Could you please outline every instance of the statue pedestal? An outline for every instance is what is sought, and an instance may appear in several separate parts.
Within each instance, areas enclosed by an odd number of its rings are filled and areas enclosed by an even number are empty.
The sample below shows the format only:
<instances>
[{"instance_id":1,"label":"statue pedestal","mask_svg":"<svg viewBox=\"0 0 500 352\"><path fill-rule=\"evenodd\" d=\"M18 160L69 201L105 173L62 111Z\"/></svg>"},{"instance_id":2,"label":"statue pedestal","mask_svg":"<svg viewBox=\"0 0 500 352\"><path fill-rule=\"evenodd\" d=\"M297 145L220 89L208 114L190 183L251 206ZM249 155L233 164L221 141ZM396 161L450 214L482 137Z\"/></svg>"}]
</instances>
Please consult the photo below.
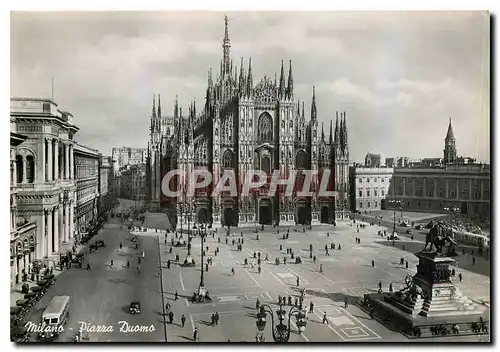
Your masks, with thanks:
<instances>
[{"instance_id":1,"label":"statue pedestal","mask_svg":"<svg viewBox=\"0 0 500 352\"><path fill-rule=\"evenodd\" d=\"M415 337L417 327L422 336L431 335L430 328L434 325L445 325L450 329L455 324L470 324L478 321L481 316L486 322L490 319L484 315L486 307L480 306L461 294L460 290L451 282L451 270L449 266L455 262L452 258L438 255L436 253L420 252L415 255L420 259L417 268L417 272L413 277L406 289L393 293L370 294L364 295L364 300L361 304L361 308L368 310L379 320L384 323L393 325L393 327L409 337Z\"/></svg>"}]
</instances>

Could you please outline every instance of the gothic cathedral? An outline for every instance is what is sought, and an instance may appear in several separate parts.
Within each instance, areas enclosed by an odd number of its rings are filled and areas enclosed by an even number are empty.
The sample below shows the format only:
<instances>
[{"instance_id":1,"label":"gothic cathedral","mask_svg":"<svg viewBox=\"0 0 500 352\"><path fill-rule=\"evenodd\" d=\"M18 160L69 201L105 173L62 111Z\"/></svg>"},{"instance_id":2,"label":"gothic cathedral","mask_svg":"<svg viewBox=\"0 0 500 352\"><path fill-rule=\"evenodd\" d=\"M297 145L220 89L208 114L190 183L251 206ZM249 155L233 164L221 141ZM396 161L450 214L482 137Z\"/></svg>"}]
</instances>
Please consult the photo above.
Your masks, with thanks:
<instances>
[{"instance_id":1,"label":"gothic cathedral","mask_svg":"<svg viewBox=\"0 0 500 352\"><path fill-rule=\"evenodd\" d=\"M331 120L328 140L326 140L323 125L319 126L315 90L313 86L310 119L306 120L304 102L300 103L294 95L294 84L291 61L287 78L282 60L279 80L264 76L255 86L253 82L251 58L246 69L241 58L240 68L234 67L230 54L230 42L226 17L224 38L222 43L223 53L219 72L214 81L211 68L208 75L205 103L201 113L197 113L195 101L191 103L185 117L176 97L173 117L162 117L160 97L157 108L153 97L153 108L150 124L150 138L148 148L148 165L149 197L151 211L163 211L171 214L170 218L178 223L206 223L216 226L253 226L257 224L286 225L320 223L332 223L349 217L349 198L348 181L349 153L345 113L337 113L334 132ZM330 170L329 190L338 191L337 196L332 198L310 197L299 197L296 189L289 195L278 191L274 197L259 189L246 196L240 194L236 197L222 193L211 198L213 188L225 170L231 170L239 181L248 171L263 170L270 177L274 170L279 170L282 176L296 173L297 185L301 178L300 170L315 170L321 175L324 170ZM195 195L189 195L186 191L188 180L182 176L174 179L170 189L180 189L178 197L169 198L163 195L161 189L162 178L170 170L177 169L189 173L200 168L208 170L213 176L212 185L196 191ZM320 176L313 180L311 191L319 188Z\"/></svg>"}]
</instances>

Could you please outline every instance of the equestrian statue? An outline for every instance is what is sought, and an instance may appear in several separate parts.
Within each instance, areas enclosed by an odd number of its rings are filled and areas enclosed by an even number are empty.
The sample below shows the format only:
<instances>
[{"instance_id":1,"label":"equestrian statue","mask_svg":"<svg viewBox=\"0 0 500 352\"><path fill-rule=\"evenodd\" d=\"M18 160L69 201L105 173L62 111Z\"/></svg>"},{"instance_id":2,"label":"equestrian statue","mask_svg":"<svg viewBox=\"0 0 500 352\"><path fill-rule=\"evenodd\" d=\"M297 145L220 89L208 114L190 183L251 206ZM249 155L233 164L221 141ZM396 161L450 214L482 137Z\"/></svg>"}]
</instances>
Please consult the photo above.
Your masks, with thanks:
<instances>
[{"instance_id":1,"label":"equestrian statue","mask_svg":"<svg viewBox=\"0 0 500 352\"><path fill-rule=\"evenodd\" d=\"M449 243L448 252L452 251L454 246L457 244L453 239L451 235L449 230L443 227L443 225L438 223L431 228L426 236L426 242L423 251L427 251L427 247L430 245L429 252L432 252L433 246L436 248L436 253L441 254L443 247Z\"/></svg>"}]
</instances>

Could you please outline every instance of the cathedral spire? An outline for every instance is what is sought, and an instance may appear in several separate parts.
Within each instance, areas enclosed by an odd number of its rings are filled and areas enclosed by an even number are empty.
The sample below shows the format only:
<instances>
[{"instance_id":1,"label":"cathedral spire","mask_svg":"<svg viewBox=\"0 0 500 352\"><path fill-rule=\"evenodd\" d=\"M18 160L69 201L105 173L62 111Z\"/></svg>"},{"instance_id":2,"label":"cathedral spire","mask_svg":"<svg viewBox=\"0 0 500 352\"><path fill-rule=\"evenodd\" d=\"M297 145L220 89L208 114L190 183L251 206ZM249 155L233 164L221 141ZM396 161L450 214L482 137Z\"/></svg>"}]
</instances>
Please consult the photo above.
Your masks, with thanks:
<instances>
[{"instance_id":1,"label":"cathedral spire","mask_svg":"<svg viewBox=\"0 0 500 352\"><path fill-rule=\"evenodd\" d=\"M251 64L251 56L249 59L248 75L247 82L247 93L250 97L252 95L253 85L252 69Z\"/></svg>"},{"instance_id":2,"label":"cathedral spire","mask_svg":"<svg viewBox=\"0 0 500 352\"><path fill-rule=\"evenodd\" d=\"M343 122L343 135L344 145L343 149L345 153L346 152L348 151L348 137L346 123L346 114L347 113L343 112L344 121Z\"/></svg>"},{"instance_id":3,"label":"cathedral spire","mask_svg":"<svg viewBox=\"0 0 500 352\"><path fill-rule=\"evenodd\" d=\"M208 85L211 89L213 85L212 72L212 68L210 68L208 72Z\"/></svg>"},{"instance_id":4,"label":"cathedral spire","mask_svg":"<svg viewBox=\"0 0 500 352\"><path fill-rule=\"evenodd\" d=\"M176 94L174 105L174 118L177 120L179 116L179 110L178 101L178 97Z\"/></svg>"},{"instance_id":5,"label":"cathedral spire","mask_svg":"<svg viewBox=\"0 0 500 352\"><path fill-rule=\"evenodd\" d=\"M239 80L239 86L240 94L243 95L246 87L244 85L244 76L243 61L243 57L241 57L240 75Z\"/></svg>"},{"instance_id":6,"label":"cathedral spire","mask_svg":"<svg viewBox=\"0 0 500 352\"><path fill-rule=\"evenodd\" d=\"M455 138L452 126L452 120L450 116L449 120L449 124L446 137L445 140L450 140Z\"/></svg>"},{"instance_id":7,"label":"cathedral spire","mask_svg":"<svg viewBox=\"0 0 500 352\"><path fill-rule=\"evenodd\" d=\"M281 62L281 72L280 76L279 93L279 97L284 99L286 91L285 79L284 68L283 59Z\"/></svg>"},{"instance_id":8,"label":"cathedral spire","mask_svg":"<svg viewBox=\"0 0 500 352\"><path fill-rule=\"evenodd\" d=\"M289 64L289 73L288 80L287 95L289 99L292 99L293 97L293 85L292 66L292 62L290 59Z\"/></svg>"},{"instance_id":9,"label":"cathedral spire","mask_svg":"<svg viewBox=\"0 0 500 352\"><path fill-rule=\"evenodd\" d=\"M341 111L340 116L340 125L339 129L340 139L340 148L343 152L345 146L344 131L343 114Z\"/></svg>"},{"instance_id":10,"label":"cathedral spire","mask_svg":"<svg viewBox=\"0 0 500 352\"><path fill-rule=\"evenodd\" d=\"M227 74L232 71L229 71L233 68L231 67L230 69L230 46L231 48L230 41L228 31L228 19L226 15L225 17L225 32L222 46L223 50L223 68L222 72L224 77L224 73Z\"/></svg>"},{"instance_id":11,"label":"cathedral spire","mask_svg":"<svg viewBox=\"0 0 500 352\"><path fill-rule=\"evenodd\" d=\"M317 120L317 116L316 99L315 90L315 86L313 86L313 94L311 108L311 121L315 121Z\"/></svg>"},{"instance_id":12,"label":"cathedral spire","mask_svg":"<svg viewBox=\"0 0 500 352\"><path fill-rule=\"evenodd\" d=\"M330 124L329 137L329 144L332 145L333 143L333 132L332 134L333 128L333 122L334 121L330 120Z\"/></svg>"},{"instance_id":13,"label":"cathedral spire","mask_svg":"<svg viewBox=\"0 0 500 352\"><path fill-rule=\"evenodd\" d=\"M152 114L152 118L155 118L156 116L155 100L155 96L153 93L153 101Z\"/></svg>"},{"instance_id":14,"label":"cathedral spire","mask_svg":"<svg viewBox=\"0 0 500 352\"><path fill-rule=\"evenodd\" d=\"M302 117L301 115L302 120L305 120L305 103L303 100L302 105Z\"/></svg>"},{"instance_id":15,"label":"cathedral spire","mask_svg":"<svg viewBox=\"0 0 500 352\"><path fill-rule=\"evenodd\" d=\"M160 119L162 115L161 114L161 97L159 93L158 95L158 112L157 117Z\"/></svg>"},{"instance_id":16,"label":"cathedral spire","mask_svg":"<svg viewBox=\"0 0 500 352\"><path fill-rule=\"evenodd\" d=\"M325 141L324 125L324 124L322 121L321 128L321 141L325 142L323 141Z\"/></svg>"},{"instance_id":17,"label":"cathedral spire","mask_svg":"<svg viewBox=\"0 0 500 352\"><path fill-rule=\"evenodd\" d=\"M338 112L336 112L336 121L335 130L334 139L334 143L337 147L340 143L340 138L339 125Z\"/></svg>"}]
</instances>

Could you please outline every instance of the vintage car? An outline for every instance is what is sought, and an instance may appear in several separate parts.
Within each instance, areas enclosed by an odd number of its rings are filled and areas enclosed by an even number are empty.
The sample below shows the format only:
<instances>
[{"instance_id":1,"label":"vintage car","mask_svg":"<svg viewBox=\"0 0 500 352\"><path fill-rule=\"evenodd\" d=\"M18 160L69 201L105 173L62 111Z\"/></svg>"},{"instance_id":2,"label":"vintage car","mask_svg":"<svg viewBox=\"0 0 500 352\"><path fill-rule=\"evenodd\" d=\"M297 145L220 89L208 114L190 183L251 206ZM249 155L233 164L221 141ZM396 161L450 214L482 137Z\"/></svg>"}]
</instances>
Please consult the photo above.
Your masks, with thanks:
<instances>
[{"instance_id":1,"label":"vintage car","mask_svg":"<svg viewBox=\"0 0 500 352\"><path fill-rule=\"evenodd\" d=\"M141 313L140 302L138 301L133 301L132 303L131 301L129 308L129 312L132 314L139 314Z\"/></svg>"}]
</instances>

